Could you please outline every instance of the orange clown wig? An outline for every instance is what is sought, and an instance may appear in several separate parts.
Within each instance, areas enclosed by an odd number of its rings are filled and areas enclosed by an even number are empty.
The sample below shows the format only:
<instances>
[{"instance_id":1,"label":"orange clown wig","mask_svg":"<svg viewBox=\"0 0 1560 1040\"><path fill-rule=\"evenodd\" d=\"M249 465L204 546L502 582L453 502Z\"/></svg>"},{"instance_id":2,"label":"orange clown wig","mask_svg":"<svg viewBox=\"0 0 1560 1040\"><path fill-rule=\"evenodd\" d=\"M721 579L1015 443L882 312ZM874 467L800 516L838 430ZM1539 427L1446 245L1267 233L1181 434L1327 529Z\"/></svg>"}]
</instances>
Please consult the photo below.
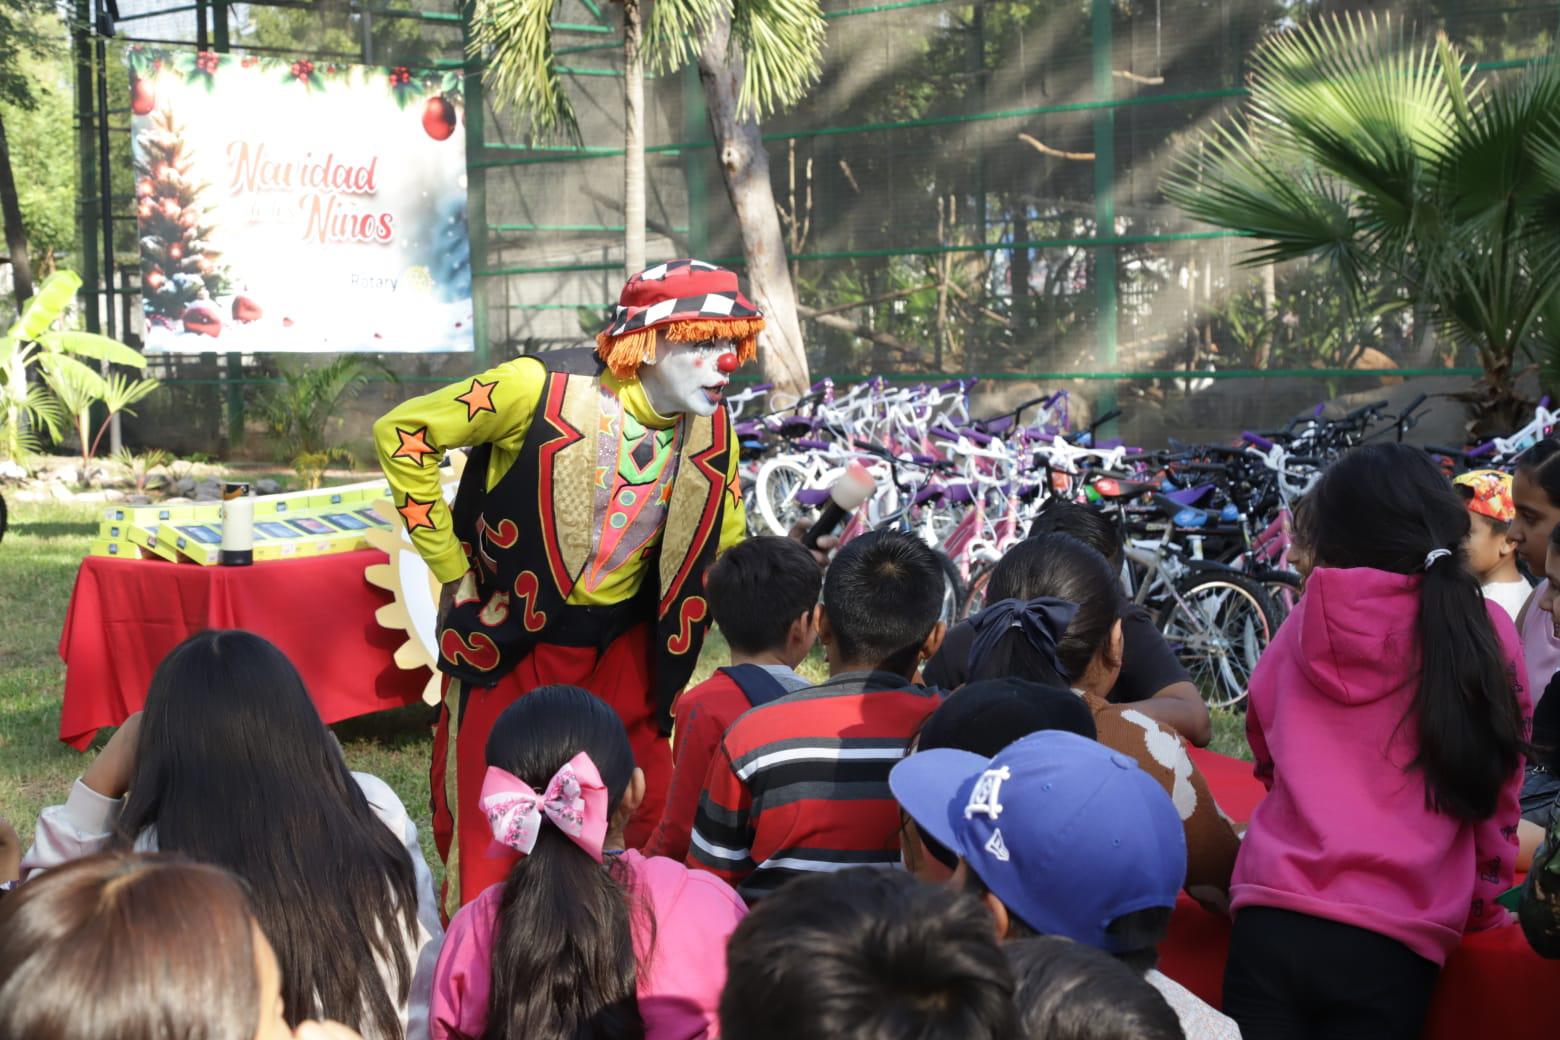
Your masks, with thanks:
<instances>
[{"instance_id":1,"label":"orange clown wig","mask_svg":"<svg viewBox=\"0 0 1560 1040\"><path fill-rule=\"evenodd\" d=\"M655 359L658 332L671 341L691 343L722 339L732 340L739 363L746 363L756 357L758 334L764 326L764 315L740 292L735 272L699 260L683 259L655 265L631 277L624 287L610 325L597 335L597 353L614 375L625 379L634 377L643 361Z\"/></svg>"}]
</instances>

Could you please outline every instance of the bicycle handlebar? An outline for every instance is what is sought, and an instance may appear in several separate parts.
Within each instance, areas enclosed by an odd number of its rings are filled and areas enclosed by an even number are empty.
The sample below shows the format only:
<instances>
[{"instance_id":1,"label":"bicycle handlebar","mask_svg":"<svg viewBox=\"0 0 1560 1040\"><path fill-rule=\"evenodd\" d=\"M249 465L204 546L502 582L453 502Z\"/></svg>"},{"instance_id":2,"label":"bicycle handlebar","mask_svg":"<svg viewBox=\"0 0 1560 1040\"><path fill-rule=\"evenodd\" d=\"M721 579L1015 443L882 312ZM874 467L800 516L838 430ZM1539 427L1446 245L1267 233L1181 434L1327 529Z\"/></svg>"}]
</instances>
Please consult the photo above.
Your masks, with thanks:
<instances>
[{"instance_id":1,"label":"bicycle handlebar","mask_svg":"<svg viewBox=\"0 0 1560 1040\"><path fill-rule=\"evenodd\" d=\"M1255 446L1264 450L1272 450L1275 446L1274 442L1263 436L1251 431L1243 431L1240 438L1245 442Z\"/></svg>"}]
</instances>

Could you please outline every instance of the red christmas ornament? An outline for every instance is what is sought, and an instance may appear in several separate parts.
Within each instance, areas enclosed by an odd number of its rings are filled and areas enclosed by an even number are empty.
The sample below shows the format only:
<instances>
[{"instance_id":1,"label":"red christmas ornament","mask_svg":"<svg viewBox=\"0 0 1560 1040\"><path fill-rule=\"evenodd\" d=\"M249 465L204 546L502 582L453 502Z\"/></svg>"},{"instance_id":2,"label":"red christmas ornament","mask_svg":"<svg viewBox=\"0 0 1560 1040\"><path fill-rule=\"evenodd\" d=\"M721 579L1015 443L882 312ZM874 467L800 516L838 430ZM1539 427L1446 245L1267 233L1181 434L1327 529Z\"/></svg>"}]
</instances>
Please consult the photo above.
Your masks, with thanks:
<instances>
[{"instance_id":1,"label":"red christmas ornament","mask_svg":"<svg viewBox=\"0 0 1560 1040\"><path fill-rule=\"evenodd\" d=\"M156 100L155 93L149 81L138 77L131 84L131 110L134 115L143 116L148 114L155 108Z\"/></svg>"},{"instance_id":2,"label":"red christmas ornament","mask_svg":"<svg viewBox=\"0 0 1560 1040\"><path fill-rule=\"evenodd\" d=\"M251 322L260 318L263 314L263 310L260 305L247 296L240 295L235 297L232 307L233 318L240 322Z\"/></svg>"},{"instance_id":3,"label":"red christmas ornament","mask_svg":"<svg viewBox=\"0 0 1560 1040\"><path fill-rule=\"evenodd\" d=\"M180 209L177 200L169 198L163 200L161 208L162 215L169 220L177 220L180 213Z\"/></svg>"},{"instance_id":4,"label":"red christmas ornament","mask_svg":"<svg viewBox=\"0 0 1560 1040\"><path fill-rule=\"evenodd\" d=\"M178 242L174 242L169 244L166 251L169 258L176 260L181 259L184 253L184 248L182 244Z\"/></svg>"},{"instance_id":5,"label":"red christmas ornament","mask_svg":"<svg viewBox=\"0 0 1560 1040\"><path fill-rule=\"evenodd\" d=\"M164 274L158 269L154 268L143 277L143 284L145 288L155 292L159 290L166 281Z\"/></svg>"},{"instance_id":6,"label":"red christmas ornament","mask_svg":"<svg viewBox=\"0 0 1560 1040\"><path fill-rule=\"evenodd\" d=\"M142 199L137 208L138 217L142 220L147 220L151 218L155 210L155 208L149 199Z\"/></svg>"},{"instance_id":7,"label":"red christmas ornament","mask_svg":"<svg viewBox=\"0 0 1560 1040\"><path fill-rule=\"evenodd\" d=\"M137 182L136 189L136 197L139 199L145 199L154 194L155 187L150 178L142 178Z\"/></svg>"},{"instance_id":8,"label":"red christmas ornament","mask_svg":"<svg viewBox=\"0 0 1560 1040\"><path fill-rule=\"evenodd\" d=\"M222 329L222 321L215 307L204 301L198 301L188 306L182 316L182 322L186 331L216 337L220 336Z\"/></svg>"},{"instance_id":9,"label":"red christmas ornament","mask_svg":"<svg viewBox=\"0 0 1560 1040\"><path fill-rule=\"evenodd\" d=\"M453 134L456 124L456 115L454 107L444 96L440 95L429 99L426 105L422 118L422 125L430 137L439 141L446 140Z\"/></svg>"}]
</instances>

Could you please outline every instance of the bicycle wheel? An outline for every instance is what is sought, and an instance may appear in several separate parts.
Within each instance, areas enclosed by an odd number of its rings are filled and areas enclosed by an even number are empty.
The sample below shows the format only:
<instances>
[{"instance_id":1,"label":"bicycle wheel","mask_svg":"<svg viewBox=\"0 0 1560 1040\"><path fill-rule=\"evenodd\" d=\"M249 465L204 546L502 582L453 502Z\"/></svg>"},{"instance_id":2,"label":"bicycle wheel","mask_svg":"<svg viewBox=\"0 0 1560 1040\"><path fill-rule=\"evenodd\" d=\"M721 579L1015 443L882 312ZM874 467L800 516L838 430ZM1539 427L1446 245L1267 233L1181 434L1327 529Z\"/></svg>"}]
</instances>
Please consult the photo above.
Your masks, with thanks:
<instances>
[{"instance_id":1,"label":"bicycle wheel","mask_svg":"<svg viewBox=\"0 0 1560 1040\"><path fill-rule=\"evenodd\" d=\"M1176 586L1159 619L1160 630L1210 707L1231 708L1241 703L1247 695L1251 673L1276 628L1273 604L1261 585L1245 577L1226 573L1190 574Z\"/></svg>"},{"instance_id":2,"label":"bicycle wheel","mask_svg":"<svg viewBox=\"0 0 1560 1040\"><path fill-rule=\"evenodd\" d=\"M942 604L940 610L939 619L951 626L963 616L959 610L965 598L965 593L957 567L945 553L936 551L944 579L944 586Z\"/></svg>"},{"instance_id":3,"label":"bicycle wheel","mask_svg":"<svg viewBox=\"0 0 1560 1040\"><path fill-rule=\"evenodd\" d=\"M760 470L756 481L755 492L759 513L771 533L781 536L787 535L793 525L805 515L807 510L796 501L796 494L806 486L807 472L801 465L785 459L774 459L766 463Z\"/></svg>"},{"instance_id":4,"label":"bicycle wheel","mask_svg":"<svg viewBox=\"0 0 1560 1040\"><path fill-rule=\"evenodd\" d=\"M1289 616L1301 594L1302 588L1301 580L1297 574L1284 571L1271 571L1262 575L1261 583L1269 598L1273 609L1274 631Z\"/></svg>"},{"instance_id":5,"label":"bicycle wheel","mask_svg":"<svg viewBox=\"0 0 1560 1040\"><path fill-rule=\"evenodd\" d=\"M961 619L977 613L986 605L987 589L995 563L983 564L971 575L959 615Z\"/></svg>"}]
</instances>

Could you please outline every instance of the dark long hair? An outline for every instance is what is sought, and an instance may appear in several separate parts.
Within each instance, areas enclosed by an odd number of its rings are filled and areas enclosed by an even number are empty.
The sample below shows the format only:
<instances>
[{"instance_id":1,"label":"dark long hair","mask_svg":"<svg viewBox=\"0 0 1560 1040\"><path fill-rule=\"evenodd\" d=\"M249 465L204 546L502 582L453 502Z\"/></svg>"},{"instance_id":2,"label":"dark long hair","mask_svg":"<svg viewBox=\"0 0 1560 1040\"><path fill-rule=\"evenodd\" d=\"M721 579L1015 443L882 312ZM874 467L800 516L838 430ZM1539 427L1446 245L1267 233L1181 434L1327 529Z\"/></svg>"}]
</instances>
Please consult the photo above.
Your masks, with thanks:
<instances>
[{"instance_id":1,"label":"dark long hair","mask_svg":"<svg viewBox=\"0 0 1560 1040\"><path fill-rule=\"evenodd\" d=\"M1109 636L1123 609L1121 586L1109 562L1098 551L1068 534L1048 533L1029 538L1012 547L993 569L988 588L989 603L1008 599L1029 600L1045 595L1077 605L1077 612L1056 645L1054 661L1038 653L1018 628L1009 631L981 661L972 662L970 681L1014 677L1065 688L1076 684Z\"/></svg>"},{"instance_id":2,"label":"dark long hair","mask_svg":"<svg viewBox=\"0 0 1560 1040\"><path fill-rule=\"evenodd\" d=\"M252 1040L261 1015L253 917L241 884L226 872L169 855L111 852L73 861L21 887L0 904L0 1036L7 1040L156 1040L175 1035L186 1040Z\"/></svg>"},{"instance_id":3,"label":"dark long hair","mask_svg":"<svg viewBox=\"0 0 1560 1040\"><path fill-rule=\"evenodd\" d=\"M1538 442L1521 454L1517 461L1517 467L1543 489L1551 504L1560 507L1560 440L1550 437Z\"/></svg>"},{"instance_id":4,"label":"dark long hair","mask_svg":"<svg viewBox=\"0 0 1560 1040\"><path fill-rule=\"evenodd\" d=\"M397 1036L412 976L404 938L417 930L417 901L412 861L398 838L373 814L291 662L273 644L250 632L213 630L194 635L169 653L156 670L149 688L129 795L118 824L118 844L129 848L144 829L154 831L158 848L229 869L247 883L259 922L278 954L287 1022L332 1018L383 1037ZM389 965L396 992L385 993L381 965Z\"/></svg>"},{"instance_id":5,"label":"dark long hair","mask_svg":"<svg viewBox=\"0 0 1560 1040\"><path fill-rule=\"evenodd\" d=\"M519 860L505 881L500 900L492 959L488 1019L481 1040L613 1040L643 1037L644 1029L636 998L638 955L631 926L631 914L649 912L637 903L613 856L604 869L556 827L544 822L532 852ZM487 761L541 792L558 770L580 751L588 753L608 790L608 805L618 806L636 768L624 724L609 706L582 688L560 685L535 689L500 713L487 741Z\"/></svg>"},{"instance_id":6,"label":"dark long hair","mask_svg":"<svg viewBox=\"0 0 1560 1040\"><path fill-rule=\"evenodd\" d=\"M1422 574L1418 624L1422 661L1420 687L1409 714L1417 729L1418 750L1411 765L1424 773L1429 807L1462 820L1482 820L1494 813L1499 790L1518 766L1525 749L1526 724L1514 691L1515 678L1509 671L1476 579L1468 569L1464 542L1470 528L1469 513L1447 479L1423 451L1404 445L1379 443L1354 450L1329 467L1314 490L1303 536L1321 566L1340 568L1365 567L1406 575ZM1426 556L1436 549L1453 554L1426 567Z\"/></svg>"}]
</instances>

